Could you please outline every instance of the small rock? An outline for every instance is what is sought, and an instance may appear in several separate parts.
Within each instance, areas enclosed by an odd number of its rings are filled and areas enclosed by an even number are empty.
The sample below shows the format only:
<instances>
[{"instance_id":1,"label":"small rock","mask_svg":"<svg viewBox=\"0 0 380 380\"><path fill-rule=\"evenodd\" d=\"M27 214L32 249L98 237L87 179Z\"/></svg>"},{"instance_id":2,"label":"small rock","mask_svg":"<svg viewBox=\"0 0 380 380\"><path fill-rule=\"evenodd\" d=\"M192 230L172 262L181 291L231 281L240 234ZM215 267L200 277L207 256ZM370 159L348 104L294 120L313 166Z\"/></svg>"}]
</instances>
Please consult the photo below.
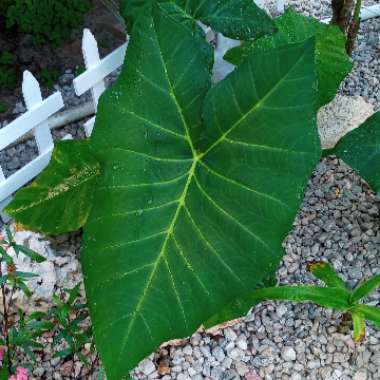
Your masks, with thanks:
<instances>
[{"instance_id":1,"label":"small rock","mask_svg":"<svg viewBox=\"0 0 380 380\"><path fill-rule=\"evenodd\" d=\"M140 363L139 367L140 371L145 375L149 375L150 374L156 370L156 368L153 362L149 359L145 359Z\"/></svg>"},{"instance_id":2,"label":"small rock","mask_svg":"<svg viewBox=\"0 0 380 380\"><path fill-rule=\"evenodd\" d=\"M283 349L281 354L284 360L287 361L295 361L296 359L296 354L295 350L291 347L288 347L288 346Z\"/></svg>"},{"instance_id":3,"label":"small rock","mask_svg":"<svg viewBox=\"0 0 380 380\"><path fill-rule=\"evenodd\" d=\"M262 377L259 376L255 370L251 369L245 376L245 380L263 380Z\"/></svg>"},{"instance_id":4,"label":"small rock","mask_svg":"<svg viewBox=\"0 0 380 380\"><path fill-rule=\"evenodd\" d=\"M358 370L355 374L354 373L353 380L367 380L367 371L364 369L360 369L362 370Z\"/></svg>"},{"instance_id":5,"label":"small rock","mask_svg":"<svg viewBox=\"0 0 380 380\"><path fill-rule=\"evenodd\" d=\"M249 372L249 368L248 367L244 362L240 361L239 361L235 363L235 367L237 372L240 376L244 376L245 375Z\"/></svg>"},{"instance_id":6,"label":"small rock","mask_svg":"<svg viewBox=\"0 0 380 380\"><path fill-rule=\"evenodd\" d=\"M73 371L74 364L72 360L70 360L63 363L64 364L60 367L59 371L62 376L66 377L70 377Z\"/></svg>"},{"instance_id":7,"label":"small rock","mask_svg":"<svg viewBox=\"0 0 380 380\"><path fill-rule=\"evenodd\" d=\"M276 310L276 313L279 318L283 317L287 312L287 308L286 305L282 304L278 306Z\"/></svg>"},{"instance_id":8,"label":"small rock","mask_svg":"<svg viewBox=\"0 0 380 380\"><path fill-rule=\"evenodd\" d=\"M220 346L216 346L212 351L212 355L217 361L222 362L224 361L225 355L224 351Z\"/></svg>"}]
</instances>

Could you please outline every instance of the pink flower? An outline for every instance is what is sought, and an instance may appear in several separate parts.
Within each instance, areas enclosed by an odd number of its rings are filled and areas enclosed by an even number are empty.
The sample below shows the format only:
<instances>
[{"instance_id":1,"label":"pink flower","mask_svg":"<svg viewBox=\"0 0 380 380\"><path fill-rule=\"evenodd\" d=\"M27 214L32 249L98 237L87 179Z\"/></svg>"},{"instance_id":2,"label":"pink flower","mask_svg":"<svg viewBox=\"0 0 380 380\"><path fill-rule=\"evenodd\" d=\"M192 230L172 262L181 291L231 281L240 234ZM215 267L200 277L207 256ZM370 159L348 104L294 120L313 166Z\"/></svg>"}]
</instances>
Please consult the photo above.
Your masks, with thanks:
<instances>
[{"instance_id":1,"label":"pink flower","mask_svg":"<svg viewBox=\"0 0 380 380\"><path fill-rule=\"evenodd\" d=\"M17 367L16 371L16 375L12 375L8 380L28 380L28 369L21 367Z\"/></svg>"},{"instance_id":2,"label":"pink flower","mask_svg":"<svg viewBox=\"0 0 380 380\"><path fill-rule=\"evenodd\" d=\"M5 352L5 348L4 346L0 346L0 361L2 361L4 357Z\"/></svg>"}]
</instances>

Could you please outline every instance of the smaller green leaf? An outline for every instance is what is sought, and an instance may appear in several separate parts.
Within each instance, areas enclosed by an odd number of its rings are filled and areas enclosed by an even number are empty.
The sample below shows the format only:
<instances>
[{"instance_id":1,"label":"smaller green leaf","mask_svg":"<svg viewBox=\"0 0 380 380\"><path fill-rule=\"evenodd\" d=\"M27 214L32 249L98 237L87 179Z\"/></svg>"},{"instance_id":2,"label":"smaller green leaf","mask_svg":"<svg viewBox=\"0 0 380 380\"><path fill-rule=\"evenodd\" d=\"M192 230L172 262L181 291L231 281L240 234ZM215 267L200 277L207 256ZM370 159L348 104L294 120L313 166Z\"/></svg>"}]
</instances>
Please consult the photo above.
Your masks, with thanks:
<instances>
[{"instance_id":1,"label":"smaller green leaf","mask_svg":"<svg viewBox=\"0 0 380 380\"><path fill-rule=\"evenodd\" d=\"M14 276L17 277L24 279L27 279L39 277L39 275L34 273L27 272L23 272L17 271L15 273L14 271Z\"/></svg>"},{"instance_id":2,"label":"smaller green leaf","mask_svg":"<svg viewBox=\"0 0 380 380\"><path fill-rule=\"evenodd\" d=\"M70 305L73 305L77 298L79 296L81 283L78 283L73 289L69 290L69 298L67 303Z\"/></svg>"},{"instance_id":3,"label":"smaller green leaf","mask_svg":"<svg viewBox=\"0 0 380 380\"><path fill-rule=\"evenodd\" d=\"M330 154L334 154L340 158L360 175L372 187L375 192L380 193L380 148L380 112L378 112L369 118L358 128L349 133L340 140L334 149L330 151Z\"/></svg>"},{"instance_id":4,"label":"smaller green leaf","mask_svg":"<svg viewBox=\"0 0 380 380\"><path fill-rule=\"evenodd\" d=\"M17 285L24 294L29 298L32 296L32 292L31 291L27 286L22 280L18 280L20 281L17 281Z\"/></svg>"},{"instance_id":5,"label":"smaller green leaf","mask_svg":"<svg viewBox=\"0 0 380 380\"><path fill-rule=\"evenodd\" d=\"M308 271L312 273L316 277L325 283L329 287L334 287L341 288L347 290L345 283L338 275L330 264L322 261L316 262L310 262L307 267Z\"/></svg>"},{"instance_id":6,"label":"smaller green leaf","mask_svg":"<svg viewBox=\"0 0 380 380\"><path fill-rule=\"evenodd\" d=\"M13 258L9 255L8 254L5 249L0 249L0 254L2 258L6 264L12 264L13 262Z\"/></svg>"},{"instance_id":7,"label":"smaller green leaf","mask_svg":"<svg viewBox=\"0 0 380 380\"><path fill-rule=\"evenodd\" d=\"M0 369L0 380L8 380L10 375L10 374L7 367L6 363L3 363L3 364Z\"/></svg>"},{"instance_id":8,"label":"smaller green leaf","mask_svg":"<svg viewBox=\"0 0 380 380\"><path fill-rule=\"evenodd\" d=\"M90 364L87 358L79 351L78 350L77 355L80 360L85 366L87 368L91 367L90 366Z\"/></svg>"},{"instance_id":9,"label":"smaller green leaf","mask_svg":"<svg viewBox=\"0 0 380 380\"><path fill-rule=\"evenodd\" d=\"M380 274L379 274L360 284L355 288L351 296L351 302L354 303L358 302L361 299L371 294L380 284Z\"/></svg>"},{"instance_id":10,"label":"smaller green leaf","mask_svg":"<svg viewBox=\"0 0 380 380\"><path fill-rule=\"evenodd\" d=\"M353 328L354 326L353 336L353 340L358 343L363 341L365 337L365 327L366 329L365 323L365 319L364 314L363 314L359 312L353 312L352 314Z\"/></svg>"},{"instance_id":11,"label":"smaller green leaf","mask_svg":"<svg viewBox=\"0 0 380 380\"><path fill-rule=\"evenodd\" d=\"M266 300L278 300L298 302L313 302L323 307L332 308L343 311L347 311L350 307L349 299L350 293L345 289L338 287L333 287L325 288L314 286L283 286L267 288L262 288L258 289L230 304L219 313L208 320L204 324L205 328L210 328L221 321L228 320L232 320L246 314L251 307L260 303Z\"/></svg>"},{"instance_id":12,"label":"smaller green leaf","mask_svg":"<svg viewBox=\"0 0 380 380\"><path fill-rule=\"evenodd\" d=\"M36 356L32 350L28 345L25 345L22 347L24 351L29 357L33 362L36 362Z\"/></svg>"},{"instance_id":13,"label":"smaller green leaf","mask_svg":"<svg viewBox=\"0 0 380 380\"><path fill-rule=\"evenodd\" d=\"M212 29L230 38L249 40L257 38L267 34L271 34L276 32L276 27L274 23L267 13L250 0L221 0L217 1L213 0L155 0L151 1L143 0L122 0L121 5L121 13L126 20L127 26L130 30L138 17L145 13L149 12L152 3L155 2L163 6L169 3L174 4L182 10L187 17L192 18L212 27ZM186 21L184 17L182 21Z\"/></svg>"},{"instance_id":14,"label":"smaller green leaf","mask_svg":"<svg viewBox=\"0 0 380 380\"><path fill-rule=\"evenodd\" d=\"M320 107L326 104L334 98L341 82L351 70L353 66L345 50L346 40L345 36L337 26L325 24L313 18L300 15L291 8L288 8L283 15L275 19L275 23L279 31L275 34L262 37L251 42L246 42L239 46L234 48L227 52L224 59L235 65L242 63L249 55L287 45L304 41L312 37L316 37L316 53L315 58L318 81L318 99L317 106Z\"/></svg>"},{"instance_id":15,"label":"smaller green leaf","mask_svg":"<svg viewBox=\"0 0 380 380\"><path fill-rule=\"evenodd\" d=\"M47 314L45 312L39 311L38 311L31 313L27 318L28 321L38 320L43 318L47 317Z\"/></svg>"},{"instance_id":16,"label":"smaller green leaf","mask_svg":"<svg viewBox=\"0 0 380 380\"><path fill-rule=\"evenodd\" d=\"M5 228L8 240L8 242L9 244L13 242L14 241L12 232L11 231L9 226L7 224Z\"/></svg>"},{"instance_id":17,"label":"smaller green leaf","mask_svg":"<svg viewBox=\"0 0 380 380\"><path fill-rule=\"evenodd\" d=\"M240 40L249 40L258 38L264 35L275 33L277 29L274 23L264 10L260 9L252 0L221 0L217 1L213 0L208 0L201 2L198 0L185 1L186 5L189 4L190 12L195 18L210 26L214 30L219 32L228 37ZM176 0L180 3L184 2Z\"/></svg>"},{"instance_id":18,"label":"smaller green leaf","mask_svg":"<svg viewBox=\"0 0 380 380\"><path fill-rule=\"evenodd\" d=\"M344 311L350 307L349 298L350 293L346 290L339 287L335 287L323 288L315 286L284 286L269 288L258 289L251 293L251 298L256 301L273 300L283 300L299 302L313 302L321 306L329 308L333 308Z\"/></svg>"},{"instance_id":19,"label":"smaller green leaf","mask_svg":"<svg viewBox=\"0 0 380 380\"><path fill-rule=\"evenodd\" d=\"M57 352L53 355L53 357L60 358L65 358L73 353L72 349L70 348L66 348L68 349L64 349Z\"/></svg>"},{"instance_id":20,"label":"smaller green leaf","mask_svg":"<svg viewBox=\"0 0 380 380\"><path fill-rule=\"evenodd\" d=\"M364 305L356 305L356 306L352 308L352 312L361 313L364 315L365 319L366 319L372 322L379 328L380 328L380 308L372 306Z\"/></svg>"},{"instance_id":21,"label":"smaller green leaf","mask_svg":"<svg viewBox=\"0 0 380 380\"><path fill-rule=\"evenodd\" d=\"M18 248L20 252L21 252L32 260L38 263L40 263L46 261L46 258L39 254L29 248L25 246L19 245L17 245Z\"/></svg>"},{"instance_id":22,"label":"smaller green leaf","mask_svg":"<svg viewBox=\"0 0 380 380\"><path fill-rule=\"evenodd\" d=\"M49 234L56 235L76 230L83 226L86 221L92 206L94 190L94 185L100 173L100 165L94 157L87 141L60 141L55 147L51 161L48 166L31 185L19 191L10 205L6 208L6 212L29 229L36 230ZM24 249L23 254L28 254Z\"/></svg>"}]
</instances>

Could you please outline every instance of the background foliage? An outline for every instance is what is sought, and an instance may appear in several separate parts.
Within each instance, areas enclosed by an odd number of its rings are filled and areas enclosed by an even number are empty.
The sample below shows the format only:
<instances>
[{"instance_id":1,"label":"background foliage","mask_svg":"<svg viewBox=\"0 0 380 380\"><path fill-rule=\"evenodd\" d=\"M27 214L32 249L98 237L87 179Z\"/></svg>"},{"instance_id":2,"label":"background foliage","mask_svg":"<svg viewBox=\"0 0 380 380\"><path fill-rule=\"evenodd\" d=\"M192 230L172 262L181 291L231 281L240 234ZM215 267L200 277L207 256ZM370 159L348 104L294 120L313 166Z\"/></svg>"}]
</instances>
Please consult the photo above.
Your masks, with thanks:
<instances>
[{"instance_id":1,"label":"background foliage","mask_svg":"<svg viewBox=\"0 0 380 380\"><path fill-rule=\"evenodd\" d=\"M2 3L4 10L6 7L6 24L7 28L16 27L20 32L31 34L34 40L37 44L43 44L48 43L52 45L57 46L69 37L72 30L82 23L84 14L88 12L90 8L90 0L15 0L11 2Z\"/></svg>"}]
</instances>

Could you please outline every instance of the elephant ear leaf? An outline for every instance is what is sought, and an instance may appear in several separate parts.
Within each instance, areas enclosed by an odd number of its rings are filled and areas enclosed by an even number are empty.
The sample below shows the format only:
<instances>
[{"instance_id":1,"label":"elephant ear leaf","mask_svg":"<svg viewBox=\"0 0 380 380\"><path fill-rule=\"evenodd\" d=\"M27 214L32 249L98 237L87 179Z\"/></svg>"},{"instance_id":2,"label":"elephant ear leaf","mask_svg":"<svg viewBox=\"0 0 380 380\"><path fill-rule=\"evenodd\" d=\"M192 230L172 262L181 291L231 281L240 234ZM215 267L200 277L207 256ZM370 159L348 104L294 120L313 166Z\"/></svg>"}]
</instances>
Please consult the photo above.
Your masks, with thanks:
<instances>
[{"instance_id":1,"label":"elephant ear leaf","mask_svg":"<svg viewBox=\"0 0 380 380\"><path fill-rule=\"evenodd\" d=\"M346 52L346 39L344 35L337 26L328 25L318 21L313 18L300 15L290 8L281 16L274 21L279 31L275 34L266 36L251 42L246 42L242 45L234 48L227 52L225 59L235 65L240 64L248 55L293 43L301 42L313 37L316 37L316 68L318 79L318 97L317 106L320 107L331 101L335 96L338 88L342 80L348 75L352 68L352 64Z\"/></svg>"},{"instance_id":2,"label":"elephant ear leaf","mask_svg":"<svg viewBox=\"0 0 380 380\"><path fill-rule=\"evenodd\" d=\"M43 232L47 234L56 235L76 230L82 227L87 219L93 203L93 191L97 178L100 174L100 166L90 150L88 141L61 141L56 145L50 162L46 170L42 172L32 184L18 192L14 199L5 211L19 222L29 229Z\"/></svg>"},{"instance_id":3,"label":"elephant ear leaf","mask_svg":"<svg viewBox=\"0 0 380 380\"><path fill-rule=\"evenodd\" d=\"M380 111L369 118L358 128L350 132L340 140L334 149L328 151L328 152L336 155L355 170L359 175L365 179L375 192L380 193Z\"/></svg>"},{"instance_id":4,"label":"elephant ear leaf","mask_svg":"<svg viewBox=\"0 0 380 380\"><path fill-rule=\"evenodd\" d=\"M264 35L275 33L277 30L272 20L265 11L260 8L251 0L221 0L217 1L213 0L172 0L171 3L175 4L183 10L185 15L212 27L216 31L221 33L228 37L243 40L248 40L258 38ZM134 22L140 14L149 12L152 3L156 2L164 4L170 2L167 0L123 0L121 9L128 26L131 28Z\"/></svg>"},{"instance_id":5,"label":"elephant ear leaf","mask_svg":"<svg viewBox=\"0 0 380 380\"><path fill-rule=\"evenodd\" d=\"M211 81L208 44L186 24L178 22L179 15L172 12L174 4L158 4L149 17L140 17L135 23L121 76L110 92L100 99L96 125L91 141L94 151L104 152L102 160L103 173L97 185L95 203L102 206L94 208L85 227L81 258L96 343L110 380L119 380L162 343L171 339L188 336L206 320L243 293L255 288L257 284L274 271L282 256L282 241L290 229L300 204L305 186L320 156L314 105L315 97L314 41L267 52L243 65L228 78L210 91Z\"/></svg>"}]
</instances>

